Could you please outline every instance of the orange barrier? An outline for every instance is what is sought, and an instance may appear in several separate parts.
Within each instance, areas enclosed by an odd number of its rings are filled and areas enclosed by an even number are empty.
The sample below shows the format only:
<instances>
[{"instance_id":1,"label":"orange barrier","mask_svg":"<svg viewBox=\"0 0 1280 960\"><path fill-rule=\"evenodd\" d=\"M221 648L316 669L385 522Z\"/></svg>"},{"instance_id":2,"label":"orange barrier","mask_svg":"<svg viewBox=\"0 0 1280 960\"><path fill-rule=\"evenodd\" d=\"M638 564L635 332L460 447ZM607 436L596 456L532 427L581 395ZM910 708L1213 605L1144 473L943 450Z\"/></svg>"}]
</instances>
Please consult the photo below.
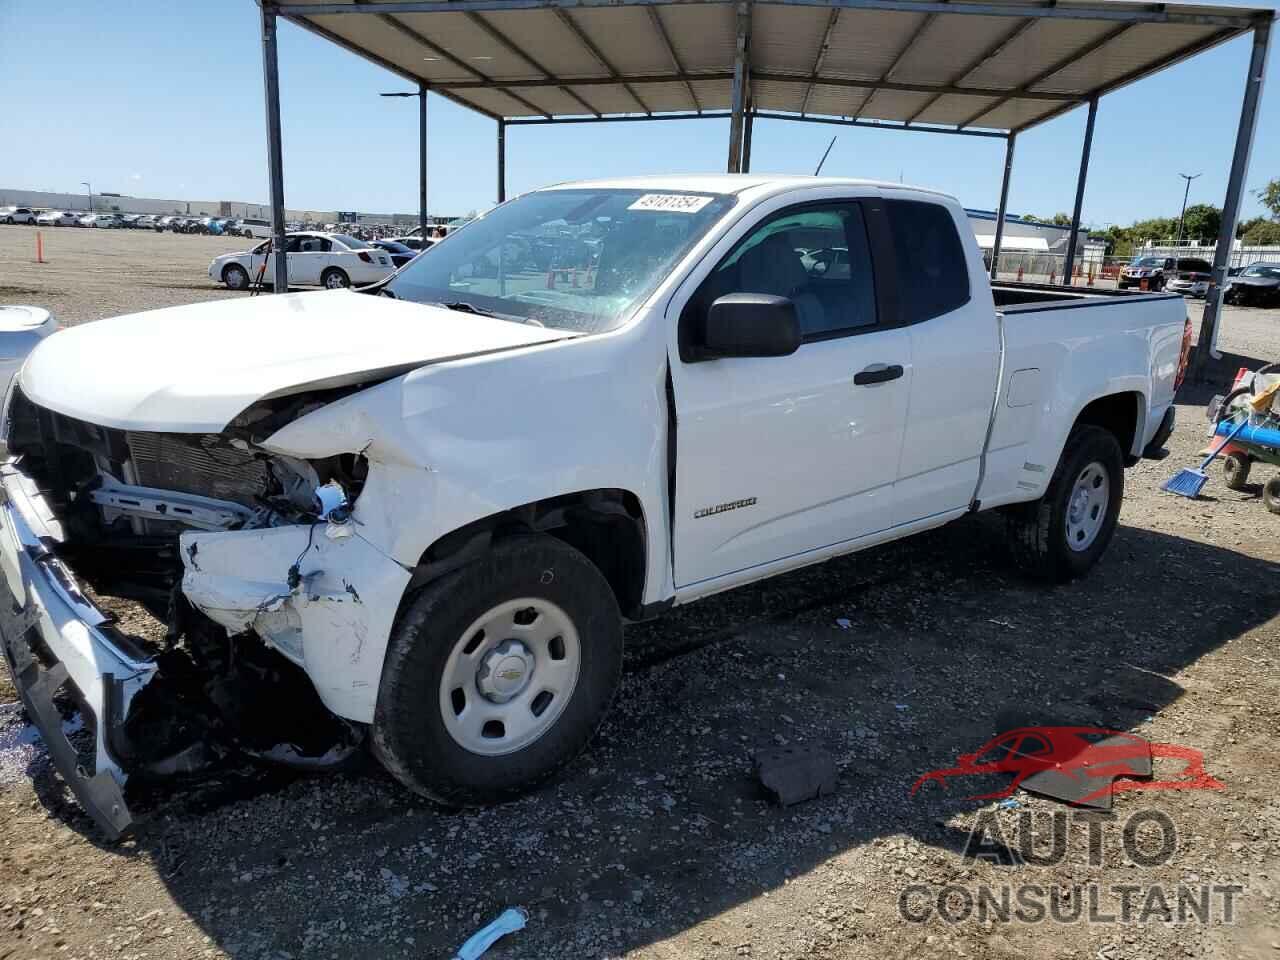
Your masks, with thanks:
<instances>
[{"instance_id":1,"label":"orange barrier","mask_svg":"<svg viewBox=\"0 0 1280 960\"><path fill-rule=\"evenodd\" d=\"M1052 267L1049 277L1049 285L1054 285L1056 282L1056 271Z\"/></svg>"},{"instance_id":2,"label":"orange barrier","mask_svg":"<svg viewBox=\"0 0 1280 960\"><path fill-rule=\"evenodd\" d=\"M1088 275L1087 282L1087 286L1094 287L1095 279L1095 275L1093 267L1091 265Z\"/></svg>"},{"instance_id":3,"label":"orange barrier","mask_svg":"<svg viewBox=\"0 0 1280 960\"><path fill-rule=\"evenodd\" d=\"M1023 266L1020 262L1017 272L1016 280L1020 282L1023 280L1024 270Z\"/></svg>"},{"instance_id":4,"label":"orange barrier","mask_svg":"<svg viewBox=\"0 0 1280 960\"><path fill-rule=\"evenodd\" d=\"M42 232L38 231L36 233L36 263L45 263L43 252L43 241Z\"/></svg>"}]
</instances>

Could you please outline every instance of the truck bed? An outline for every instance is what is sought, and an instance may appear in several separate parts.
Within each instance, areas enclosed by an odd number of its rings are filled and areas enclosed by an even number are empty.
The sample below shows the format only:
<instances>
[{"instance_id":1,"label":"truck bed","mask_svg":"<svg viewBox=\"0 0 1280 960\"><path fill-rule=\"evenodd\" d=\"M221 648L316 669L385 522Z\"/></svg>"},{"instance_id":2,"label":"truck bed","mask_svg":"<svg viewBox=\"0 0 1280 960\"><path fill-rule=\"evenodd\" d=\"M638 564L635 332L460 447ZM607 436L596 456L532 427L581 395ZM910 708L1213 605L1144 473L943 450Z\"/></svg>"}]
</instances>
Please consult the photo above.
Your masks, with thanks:
<instances>
[{"instance_id":1,"label":"truck bed","mask_svg":"<svg viewBox=\"0 0 1280 960\"><path fill-rule=\"evenodd\" d=\"M1182 296L1175 293L1148 293L1110 289L1073 287L1069 288L1056 285L1012 281L992 284L992 292L996 307L1006 313L1020 313L1082 304L1082 300L1097 304L1178 298Z\"/></svg>"}]
</instances>

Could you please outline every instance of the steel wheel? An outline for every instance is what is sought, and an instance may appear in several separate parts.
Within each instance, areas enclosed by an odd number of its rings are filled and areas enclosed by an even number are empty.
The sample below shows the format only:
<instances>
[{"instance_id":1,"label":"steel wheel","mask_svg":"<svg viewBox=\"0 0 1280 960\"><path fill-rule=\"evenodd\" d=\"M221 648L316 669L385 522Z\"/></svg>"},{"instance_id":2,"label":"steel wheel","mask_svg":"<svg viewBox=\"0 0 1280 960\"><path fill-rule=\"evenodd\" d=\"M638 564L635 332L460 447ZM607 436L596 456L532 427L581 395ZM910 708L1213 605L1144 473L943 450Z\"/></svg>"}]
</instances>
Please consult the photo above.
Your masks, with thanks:
<instances>
[{"instance_id":1,"label":"steel wheel","mask_svg":"<svg viewBox=\"0 0 1280 960\"><path fill-rule=\"evenodd\" d=\"M1090 461L1076 478L1068 503L1066 518L1067 544L1070 549L1077 552L1087 550L1093 543L1104 524L1108 511L1110 488L1107 471L1100 462Z\"/></svg>"},{"instance_id":2,"label":"steel wheel","mask_svg":"<svg viewBox=\"0 0 1280 960\"><path fill-rule=\"evenodd\" d=\"M344 289L350 287L350 280L346 273L339 269L334 268L326 271L322 278L323 286L328 289Z\"/></svg>"},{"instance_id":3,"label":"steel wheel","mask_svg":"<svg viewBox=\"0 0 1280 960\"><path fill-rule=\"evenodd\" d=\"M457 640L446 663L440 685L440 709L445 728L457 744L473 754L496 756L517 752L540 738L552 727L570 701L578 680L581 664L581 649L578 632L569 616L560 607L543 598L521 598L499 604L477 618Z\"/></svg>"}]
</instances>

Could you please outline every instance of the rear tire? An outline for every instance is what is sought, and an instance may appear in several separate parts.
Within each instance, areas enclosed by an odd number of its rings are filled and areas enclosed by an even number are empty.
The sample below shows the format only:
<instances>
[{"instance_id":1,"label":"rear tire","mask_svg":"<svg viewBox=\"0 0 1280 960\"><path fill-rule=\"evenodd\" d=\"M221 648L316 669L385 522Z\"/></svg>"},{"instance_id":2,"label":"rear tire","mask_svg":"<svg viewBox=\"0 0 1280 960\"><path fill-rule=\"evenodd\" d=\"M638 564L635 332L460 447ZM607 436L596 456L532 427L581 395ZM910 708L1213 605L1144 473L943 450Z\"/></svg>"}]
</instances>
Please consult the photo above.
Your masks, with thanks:
<instances>
[{"instance_id":1,"label":"rear tire","mask_svg":"<svg viewBox=\"0 0 1280 960\"><path fill-rule=\"evenodd\" d=\"M411 791L449 805L474 805L504 800L529 789L574 759L584 749L603 718L619 683L622 658L621 618L613 592L601 572L580 552L546 535L524 535L500 541L482 558L428 584L403 602L384 663L371 737L374 753L391 774ZM509 683L510 690L493 690L493 683ZM544 701L547 689L557 691Z\"/></svg>"},{"instance_id":2,"label":"rear tire","mask_svg":"<svg viewBox=\"0 0 1280 960\"><path fill-rule=\"evenodd\" d=\"M1227 488L1234 491L1242 491L1246 489L1251 465L1250 459L1245 455L1234 451L1223 460L1223 471L1224 483Z\"/></svg>"},{"instance_id":3,"label":"rear tire","mask_svg":"<svg viewBox=\"0 0 1280 960\"><path fill-rule=\"evenodd\" d=\"M345 289L351 286L350 278L346 272L339 268L332 267L325 270L321 277L321 285L327 289Z\"/></svg>"},{"instance_id":4,"label":"rear tire","mask_svg":"<svg viewBox=\"0 0 1280 960\"><path fill-rule=\"evenodd\" d=\"M1121 449L1113 433L1094 425L1078 425L1072 429L1046 492L1039 500L1011 507L1006 514L1008 540L1017 565L1036 578L1053 582L1065 582L1084 575L1098 562L1114 534L1123 496L1123 462Z\"/></svg>"}]
</instances>

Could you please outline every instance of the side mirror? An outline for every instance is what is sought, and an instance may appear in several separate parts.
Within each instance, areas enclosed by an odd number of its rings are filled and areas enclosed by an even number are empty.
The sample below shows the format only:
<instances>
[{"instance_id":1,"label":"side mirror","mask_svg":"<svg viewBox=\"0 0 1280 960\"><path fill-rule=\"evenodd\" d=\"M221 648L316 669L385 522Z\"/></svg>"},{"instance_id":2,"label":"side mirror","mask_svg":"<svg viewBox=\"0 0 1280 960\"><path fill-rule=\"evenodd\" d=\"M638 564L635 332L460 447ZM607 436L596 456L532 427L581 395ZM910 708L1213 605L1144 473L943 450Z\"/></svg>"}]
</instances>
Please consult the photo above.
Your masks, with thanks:
<instances>
[{"instance_id":1,"label":"side mirror","mask_svg":"<svg viewBox=\"0 0 1280 960\"><path fill-rule=\"evenodd\" d=\"M790 355L798 349L802 341L795 305L790 299L769 294L733 293L722 296L713 302L707 312L703 325L701 343L696 345L701 360L721 357L777 357Z\"/></svg>"}]
</instances>

